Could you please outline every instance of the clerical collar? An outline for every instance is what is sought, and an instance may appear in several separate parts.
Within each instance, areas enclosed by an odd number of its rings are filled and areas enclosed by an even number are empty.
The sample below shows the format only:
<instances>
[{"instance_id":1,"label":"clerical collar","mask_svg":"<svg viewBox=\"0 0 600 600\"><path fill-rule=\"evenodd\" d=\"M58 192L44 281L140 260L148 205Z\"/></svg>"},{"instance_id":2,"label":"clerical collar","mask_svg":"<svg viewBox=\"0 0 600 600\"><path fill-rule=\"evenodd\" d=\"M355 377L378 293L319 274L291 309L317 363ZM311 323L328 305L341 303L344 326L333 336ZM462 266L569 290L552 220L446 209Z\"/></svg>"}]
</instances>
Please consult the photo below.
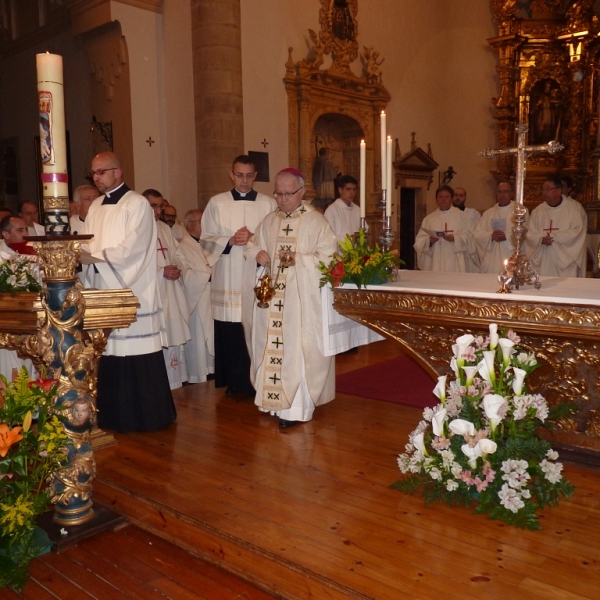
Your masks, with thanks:
<instances>
[{"instance_id":1,"label":"clerical collar","mask_svg":"<svg viewBox=\"0 0 600 600\"><path fill-rule=\"evenodd\" d=\"M462 211L465 211L466 205L464 204L460 205L452 205L456 208L457 208Z\"/></svg>"},{"instance_id":2,"label":"clerical collar","mask_svg":"<svg viewBox=\"0 0 600 600\"><path fill-rule=\"evenodd\" d=\"M234 200L255 201L257 196L257 192L253 189L246 193L241 193L234 187L231 191Z\"/></svg>"},{"instance_id":3,"label":"clerical collar","mask_svg":"<svg viewBox=\"0 0 600 600\"><path fill-rule=\"evenodd\" d=\"M117 204L122 197L130 190L127 185L123 182L120 186L110 191L105 193L105 196L102 202L102 205L113 204Z\"/></svg>"},{"instance_id":4,"label":"clerical collar","mask_svg":"<svg viewBox=\"0 0 600 600\"><path fill-rule=\"evenodd\" d=\"M192 237L195 241L199 243L200 242L200 238L198 238L194 236L193 237L190 233L190 237Z\"/></svg>"}]
</instances>

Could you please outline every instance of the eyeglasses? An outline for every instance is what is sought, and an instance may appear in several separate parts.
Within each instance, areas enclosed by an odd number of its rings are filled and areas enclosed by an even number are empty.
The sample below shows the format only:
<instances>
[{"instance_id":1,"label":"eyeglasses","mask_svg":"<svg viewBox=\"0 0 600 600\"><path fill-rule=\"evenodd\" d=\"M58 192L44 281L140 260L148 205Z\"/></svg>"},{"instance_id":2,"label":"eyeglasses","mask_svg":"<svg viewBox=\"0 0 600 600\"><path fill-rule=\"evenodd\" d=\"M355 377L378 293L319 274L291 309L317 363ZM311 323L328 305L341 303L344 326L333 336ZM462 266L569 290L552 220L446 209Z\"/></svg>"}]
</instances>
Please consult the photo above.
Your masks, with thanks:
<instances>
[{"instance_id":1,"label":"eyeglasses","mask_svg":"<svg viewBox=\"0 0 600 600\"><path fill-rule=\"evenodd\" d=\"M284 198L289 199L292 197L297 193L303 189L303 186L294 191L295 192L278 192L274 191L273 194L276 199L286 197Z\"/></svg>"},{"instance_id":2,"label":"eyeglasses","mask_svg":"<svg viewBox=\"0 0 600 600\"><path fill-rule=\"evenodd\" d=\"M150 207L153 209L154 209L158 208L161 212L164 211L164 205L160 204L150 203Z\"/></svg>"},{"instance_id":3,"label":"eyeglasses","mask_svg":"<svg viewBox=\"0 0 600 600\"><path fill-rule=\"evenodd\" d=\"M95 170L91 170L89 175L93 177L97 175L99 176L102 176L108 171L117 169L115 166L114 168L100 169L93 171Z\"/></svg>"},{"instance_id":4,"label":"eyeglasses","mask_svg":"<svg viewBox=\"0 0 600 600\"><path fill-rule=\"evenodd\" d=\"M238 179L245 180L251 180L255 178L256 174L256 172L252 172L254 173L246 173L248 174L240 173L233 173L234 177Z\"/></svg>"}]
</instances>

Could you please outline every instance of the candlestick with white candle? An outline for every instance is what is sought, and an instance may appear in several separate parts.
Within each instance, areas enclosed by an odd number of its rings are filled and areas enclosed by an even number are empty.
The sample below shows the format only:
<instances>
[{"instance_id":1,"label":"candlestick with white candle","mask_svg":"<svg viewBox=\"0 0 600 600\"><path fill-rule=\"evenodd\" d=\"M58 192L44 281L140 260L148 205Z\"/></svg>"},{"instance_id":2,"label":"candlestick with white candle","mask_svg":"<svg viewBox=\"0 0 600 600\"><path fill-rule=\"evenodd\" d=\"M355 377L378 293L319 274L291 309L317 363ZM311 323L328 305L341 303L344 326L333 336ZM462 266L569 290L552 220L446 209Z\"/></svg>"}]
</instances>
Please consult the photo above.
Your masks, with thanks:
<instances>
[{"instance_id":1,"label":"candlestick with white candle","mask_svg":"<svg viewBox=\"0 0 600 600\"><path fill-rule=\"evenodd\" d=\"M366 219L366 144L364 138L360 143L360 219Z\"/></svg>"},{"instance_id":2,"label":"candlestick with white candle","mask_svg":"<svg viewBox=\"0 0 600 600\"><path fill-rule=\"evenodd\" d=\"M380 122L381 128L380 132L381 148L381 186L382 190L386 188L387 179L386 178L386 167L387 163L386 156L386 134L387 136L386 127L386 115L385 111L382 111L380 117Z\"/></svg>"},{"instance_id":3,"label":"candlestick with white candle","mask_svg":"<svg viewBox=\"0 0 600 600\"><path fill-rule=\"evenodd\" d=\"M36 55L36 65L37 71L40 139L40 151L42 166L42 175L44 222L47 235L60 235L69 233L69 208L65 118L64 107L63 67L62 56L48 53Z\"/></svg>"},{"instance_id":4,"label":"candlestick with white candle","mask_svg":"<svg viewBox=\"0 0 600 600\"><path fill-rule=\"evenodd\" d=\"M393 144L391 136L388 136L386 143L386 212L387 216L391 216L392 212L392 196L393 184L392 151L392 144Z\"/></svg>"}]
</instances>

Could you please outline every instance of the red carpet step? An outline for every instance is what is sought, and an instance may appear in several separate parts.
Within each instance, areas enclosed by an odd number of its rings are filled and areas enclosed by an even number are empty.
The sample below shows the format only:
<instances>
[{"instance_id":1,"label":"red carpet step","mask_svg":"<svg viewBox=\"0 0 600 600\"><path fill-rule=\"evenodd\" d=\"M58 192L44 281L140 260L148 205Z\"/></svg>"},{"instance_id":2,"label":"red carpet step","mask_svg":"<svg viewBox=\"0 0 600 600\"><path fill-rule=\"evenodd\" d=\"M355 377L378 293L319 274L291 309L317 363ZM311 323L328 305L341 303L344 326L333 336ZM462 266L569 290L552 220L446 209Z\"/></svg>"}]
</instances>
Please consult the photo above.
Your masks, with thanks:
<instances>
[{"instance_id":1,"label":"red carpet step","mask_svg":"<svg viewBox=\"0 0 600 600\"><path fill-rule=\"evenodd\" d=\"M410 406L422 408L435 405L440 401L432 394L436 383L431 377L420 365L407 355L402 355L395 358L349 372L336 377L336 392Z\"/></svg>"}]
</instances>

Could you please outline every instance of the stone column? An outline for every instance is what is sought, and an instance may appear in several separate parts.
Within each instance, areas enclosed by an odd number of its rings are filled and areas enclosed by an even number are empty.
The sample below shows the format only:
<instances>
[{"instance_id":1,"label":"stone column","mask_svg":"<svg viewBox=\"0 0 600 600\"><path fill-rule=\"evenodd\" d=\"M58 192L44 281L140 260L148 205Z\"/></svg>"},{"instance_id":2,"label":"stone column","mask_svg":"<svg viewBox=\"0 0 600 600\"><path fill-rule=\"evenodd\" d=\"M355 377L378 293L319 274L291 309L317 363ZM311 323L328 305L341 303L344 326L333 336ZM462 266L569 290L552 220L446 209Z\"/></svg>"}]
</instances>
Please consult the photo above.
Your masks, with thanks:
<instances>
[{"instance_id":1,"label":"stone column","mask_svg":"<svg viewBox=\"0 0 600 600\"><path fill-rule=\"evenodd\" d=\"M240 0L191 0L192 32L192 45L194 77L196 156L199 207L204 207L210 197L231 187L228 175L233 157L244 152L243 102L242 83Z\"/></svg>"}]
</instances>

